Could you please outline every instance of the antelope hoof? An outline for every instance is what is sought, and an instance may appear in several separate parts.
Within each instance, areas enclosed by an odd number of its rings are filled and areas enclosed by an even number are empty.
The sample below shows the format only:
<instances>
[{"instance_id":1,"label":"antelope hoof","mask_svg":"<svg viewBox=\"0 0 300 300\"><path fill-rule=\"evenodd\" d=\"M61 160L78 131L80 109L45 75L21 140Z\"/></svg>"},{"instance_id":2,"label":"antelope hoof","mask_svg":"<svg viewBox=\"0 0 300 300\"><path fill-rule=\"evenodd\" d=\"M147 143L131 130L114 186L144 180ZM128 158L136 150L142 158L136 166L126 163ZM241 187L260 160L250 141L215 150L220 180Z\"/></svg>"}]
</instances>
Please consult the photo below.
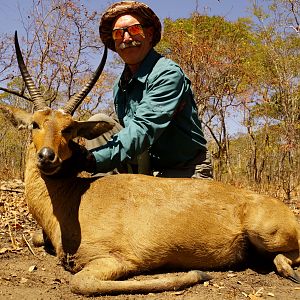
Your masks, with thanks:
<instances>
[{"instance_id":1,"label":"antelope hoof","mask_svg":"<svg viewBox=\"0 0 300 300\"><path fill-rule=\"evenodd\" d=\"M41 247L43 246L46 252L52 255L56 254L53 246L50 240L47 236L44 231L40 230L38 230L34 232L32 236L32 242L35 248L36 247Z\"/></svg>"},{"instance_id":2,"label":"antelope hoof","mask_svg":"<svg viewBox=\"0 0 300 300\"><path fill-rule=\"evenodd\" d=\"M199 281L202 282L212 280L213 278L212 276L202 271L196 270L194 270L192 271L197 273L199 277Z\"/></svg>"},{"instance_id":3,"label":"antelope hoof","mask_svg":"<svg viewBox=\"0 0 300 300\"><path fill-rule=\"evenodd\" d=\"M298 273L299 272L297 272L293 270L292 274L289 275L288 278L289 279L294 282L298 284L300 284L300 277Z\"/></svg>"}]
</instances>

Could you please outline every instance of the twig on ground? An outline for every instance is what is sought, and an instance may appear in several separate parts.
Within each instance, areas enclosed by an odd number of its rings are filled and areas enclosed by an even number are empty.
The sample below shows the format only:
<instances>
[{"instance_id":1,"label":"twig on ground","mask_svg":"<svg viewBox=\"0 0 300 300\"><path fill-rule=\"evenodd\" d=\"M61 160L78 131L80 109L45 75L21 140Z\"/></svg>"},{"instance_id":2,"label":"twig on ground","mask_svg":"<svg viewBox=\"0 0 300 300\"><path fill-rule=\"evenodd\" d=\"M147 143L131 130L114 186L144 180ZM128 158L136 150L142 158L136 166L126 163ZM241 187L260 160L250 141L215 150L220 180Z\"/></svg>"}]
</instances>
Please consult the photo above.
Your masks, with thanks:
<instances>
[{"instance_id":1,"label":"twig on ground","mask_svg":"<svg viewBox=\"0 0 300 300\"><path fill-rule=\"evenodd\" d=\"M34 251L27 240L24 234L22 234L22 237L28 248L31 253L35 256L36 256L35 252Z\"/></svg>"}]
</instances>

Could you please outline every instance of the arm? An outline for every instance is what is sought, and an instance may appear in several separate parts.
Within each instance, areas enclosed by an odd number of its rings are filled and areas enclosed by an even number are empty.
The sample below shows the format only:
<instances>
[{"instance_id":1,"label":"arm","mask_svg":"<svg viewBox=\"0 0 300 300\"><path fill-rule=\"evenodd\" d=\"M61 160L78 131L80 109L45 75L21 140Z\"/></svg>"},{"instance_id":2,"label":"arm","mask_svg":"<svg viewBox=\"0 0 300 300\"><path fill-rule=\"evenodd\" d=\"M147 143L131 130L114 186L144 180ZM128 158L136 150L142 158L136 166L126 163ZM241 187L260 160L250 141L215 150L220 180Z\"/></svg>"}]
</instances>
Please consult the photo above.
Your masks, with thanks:
<instances>
[{"instance_id":1,"label":"arm","mask_svg":"<svg viewBox=\"0 0 300 300\"><path fill-rule=\"evenodd\" d=\"M126 127L117 134L105 145L93 152L97 162L97 172L107 172L117 167L122 163L126 163L143 152L155 142L168 126L186 90L186 84L184 75L178 66L169 69L161 70L161 72L155 72L157 75L149 79L146 84L146 92L139 104L133 118L129 122Z\"/></svg>"}]
</instances>

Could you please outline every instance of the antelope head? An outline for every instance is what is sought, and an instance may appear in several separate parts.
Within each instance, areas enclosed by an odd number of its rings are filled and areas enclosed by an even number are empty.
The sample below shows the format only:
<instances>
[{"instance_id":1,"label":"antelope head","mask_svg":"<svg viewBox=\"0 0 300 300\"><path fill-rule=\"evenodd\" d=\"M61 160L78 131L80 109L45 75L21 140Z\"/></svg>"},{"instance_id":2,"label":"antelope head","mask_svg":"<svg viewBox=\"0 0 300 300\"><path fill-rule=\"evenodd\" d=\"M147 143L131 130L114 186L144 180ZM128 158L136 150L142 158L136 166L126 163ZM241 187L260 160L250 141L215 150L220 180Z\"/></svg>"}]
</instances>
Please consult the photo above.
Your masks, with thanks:
<instances>
[{"instance_id":1,"label":"antelope head","mask_svg":"<svg viewBox=\"0 0 300 300\"><path fill-rule=\"evenodd\" d=\"M72 156L72 152L70 144L74 138L80 136L88 139L92 139L112 129L114 125L108 121L75 121L72 116L94 85L101 74L105 64L107 56L107 48L105 48L102 59L97 69L90 80L79 93L71 97L62 110L54 110L47 106L46 102L42 95L41 91L36 87L28 71L23 59L16 31L15 36L15 46L18 64L23 79L28 90L34 106L34 113L32 114L20 109L1 105L0 108L1 110L15 126L31 128L32 132L32 141L35 147L36 153L36 162L37 166L41 172L47 175L53 175L59 171L63 162Z\"/></svg>"}]
</instances>

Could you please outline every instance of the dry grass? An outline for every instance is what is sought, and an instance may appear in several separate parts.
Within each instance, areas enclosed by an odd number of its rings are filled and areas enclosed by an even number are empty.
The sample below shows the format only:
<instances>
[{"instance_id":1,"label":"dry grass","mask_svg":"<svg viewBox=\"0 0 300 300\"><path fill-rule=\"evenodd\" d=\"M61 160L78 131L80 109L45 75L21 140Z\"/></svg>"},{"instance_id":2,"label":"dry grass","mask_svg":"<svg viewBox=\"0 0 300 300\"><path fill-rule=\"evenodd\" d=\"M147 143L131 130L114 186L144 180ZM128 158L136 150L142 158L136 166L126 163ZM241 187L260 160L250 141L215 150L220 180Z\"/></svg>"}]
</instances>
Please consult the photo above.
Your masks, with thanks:
<instances>
[{"instance_id":1,"label":"dry grass","mask_svg":"<svg viewBox=\"0 0 300 300\"><path fill-rule=\"evenodd\" d=\"M28 242L31 238L31 235L36 228L36 223L31 216L28 210L24 197L24 183L20 180L12 180L10 181L0 181L0 250L0 254L7 252L16 252L20 251L25 247L30 247Z\"/></svg>"}]
</instances>

